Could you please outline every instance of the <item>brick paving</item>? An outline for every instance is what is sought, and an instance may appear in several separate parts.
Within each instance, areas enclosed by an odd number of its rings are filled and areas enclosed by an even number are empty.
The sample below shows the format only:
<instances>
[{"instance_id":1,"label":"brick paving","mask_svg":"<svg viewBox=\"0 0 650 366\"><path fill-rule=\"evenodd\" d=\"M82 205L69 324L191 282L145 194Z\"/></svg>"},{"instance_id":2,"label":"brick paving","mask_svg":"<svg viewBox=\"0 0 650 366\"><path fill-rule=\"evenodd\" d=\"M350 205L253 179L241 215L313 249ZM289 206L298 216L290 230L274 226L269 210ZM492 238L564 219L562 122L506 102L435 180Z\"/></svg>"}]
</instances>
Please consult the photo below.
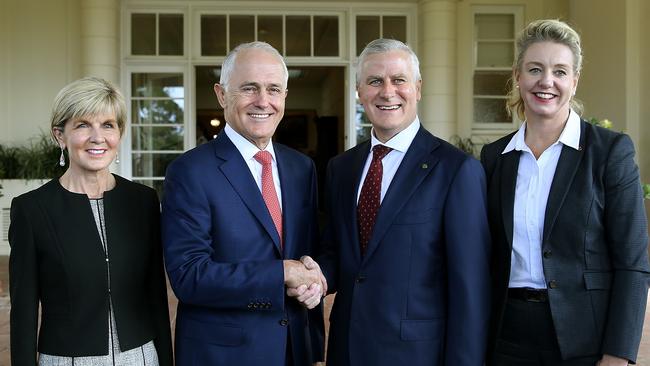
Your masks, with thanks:
<instances>
[{"instance_id":1,"label":"brick paving","mask_svg":"<svg viewBox=\"0 0 650 366\"><path fill-rule=\"evenodd\" d=\"M8 257L4 256L0 256L0 366L10 366L9 335L9 312L10 308L8 292ZM644 366L650 366L650 300L646 313L642 340L637 361L637 365ZM172 320L172 329L175 325L175 320L177 300L170 289L168 289L168 295L170 306L170 317ZM329 317L329 311L331 307L333 296L329 296L325 299L326 319Z\"/></svg>"}]
</instances>

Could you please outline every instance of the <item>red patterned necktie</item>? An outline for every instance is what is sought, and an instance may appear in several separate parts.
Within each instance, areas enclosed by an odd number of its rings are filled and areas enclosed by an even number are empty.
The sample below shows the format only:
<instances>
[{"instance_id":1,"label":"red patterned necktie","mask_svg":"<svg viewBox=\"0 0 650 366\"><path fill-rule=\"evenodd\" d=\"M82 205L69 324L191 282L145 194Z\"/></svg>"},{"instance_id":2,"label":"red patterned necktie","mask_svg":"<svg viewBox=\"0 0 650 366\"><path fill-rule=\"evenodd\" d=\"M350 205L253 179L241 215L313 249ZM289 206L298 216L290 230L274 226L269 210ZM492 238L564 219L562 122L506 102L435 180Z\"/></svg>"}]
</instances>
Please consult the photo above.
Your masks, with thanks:
<instances>
[{"instance_id":1,"label":"red patterned necktie","mask_svg":"<svg viewBox=\"0 0 650 366\"><path fill-rule=\"evenodd\" d=\"M262 195L271 216L279 235L281 246L282 244L282 213L275 187L272 171L272 155L267 151L259 151L254 157L262 166Z\"/></svg>"},{"instance_id":2,"label":"red patterned necktie","mask_svg":"<svg viewBox=\"0 0 650 366\"><path fill-rule=\"evenodd\" d=\"M373 156L361 190L357 210L359 235L361 254L364 255L370 239L380 205L380 199L383 170L382 160L392 149L382 145L375 145L373 148Z\"/></svg>"}]
</instances>

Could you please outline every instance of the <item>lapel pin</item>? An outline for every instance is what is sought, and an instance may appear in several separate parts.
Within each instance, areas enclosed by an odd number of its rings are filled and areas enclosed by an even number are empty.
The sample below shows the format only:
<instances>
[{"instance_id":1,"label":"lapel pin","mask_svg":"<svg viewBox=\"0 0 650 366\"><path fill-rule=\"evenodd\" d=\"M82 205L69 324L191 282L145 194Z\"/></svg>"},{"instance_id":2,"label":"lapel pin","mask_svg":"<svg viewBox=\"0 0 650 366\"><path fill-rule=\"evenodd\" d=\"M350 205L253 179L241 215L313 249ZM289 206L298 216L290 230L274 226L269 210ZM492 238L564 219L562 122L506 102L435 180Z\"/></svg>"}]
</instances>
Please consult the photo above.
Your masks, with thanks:
<instances>
[{"instance_id":1,"label":"lapel pin","mask_svg":"<svg viewBox=\"0 0 650 366\"><path fill-rule=\"evenodd\" d=\"M428 168L428 164L427 163L423 163L421 166L422 169L426 169Z\"/></svg>"}]
</instances>

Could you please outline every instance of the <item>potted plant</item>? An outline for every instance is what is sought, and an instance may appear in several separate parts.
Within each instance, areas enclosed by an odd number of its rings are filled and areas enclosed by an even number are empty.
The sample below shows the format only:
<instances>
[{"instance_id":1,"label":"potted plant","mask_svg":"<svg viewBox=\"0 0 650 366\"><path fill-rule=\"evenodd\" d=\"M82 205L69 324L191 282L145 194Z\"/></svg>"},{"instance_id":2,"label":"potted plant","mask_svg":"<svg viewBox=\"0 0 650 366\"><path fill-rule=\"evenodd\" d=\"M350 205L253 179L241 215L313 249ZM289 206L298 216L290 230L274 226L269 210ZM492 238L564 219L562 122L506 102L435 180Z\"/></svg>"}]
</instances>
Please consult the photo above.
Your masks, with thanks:
<instances>
[{"instance_id":1,"label":"potted plant","mask_svg":"<svg viewBox=\"0 0 650 366\"><path fill-rule=\"evenodd\" d=\"M8 215L11 201L14 197L38 187L50 179L58 177L65 172L65 167L59 166L58 162L61 151L48 134L41 132L40 134L29 140L27 144L22 146L14 146L0 145L0 215ZM0 255L5 255L9 253L9 246L4 236L0 240ZM9 222L8 218L0 218L0 233L5 233L7 228L1 227Z\"/></svg>"}]
</instances>

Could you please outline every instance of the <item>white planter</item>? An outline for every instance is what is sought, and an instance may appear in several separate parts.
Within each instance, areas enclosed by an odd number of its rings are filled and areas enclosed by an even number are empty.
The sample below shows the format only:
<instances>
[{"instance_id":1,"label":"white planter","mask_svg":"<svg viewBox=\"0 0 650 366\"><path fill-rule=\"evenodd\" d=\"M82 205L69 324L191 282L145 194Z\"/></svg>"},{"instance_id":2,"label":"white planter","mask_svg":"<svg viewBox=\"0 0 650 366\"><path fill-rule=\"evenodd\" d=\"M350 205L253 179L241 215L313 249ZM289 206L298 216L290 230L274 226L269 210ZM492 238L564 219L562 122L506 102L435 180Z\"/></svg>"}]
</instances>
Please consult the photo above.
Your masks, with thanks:
<instances>
[{"instance_id":1,"label":"white planter","mask_svg":"<svg viewBox=\"0 0 650 366\"><path fill-rule=\"evenodd\" d=\"M0 255L8 255L10 252L10 248L8 240L8 233L10 222L10 208L12 199L24 193L37 188L49 180L50 179L35 180L13 179L0 180L2 197L0 197Z\"/></svg>"}]
</instances>

